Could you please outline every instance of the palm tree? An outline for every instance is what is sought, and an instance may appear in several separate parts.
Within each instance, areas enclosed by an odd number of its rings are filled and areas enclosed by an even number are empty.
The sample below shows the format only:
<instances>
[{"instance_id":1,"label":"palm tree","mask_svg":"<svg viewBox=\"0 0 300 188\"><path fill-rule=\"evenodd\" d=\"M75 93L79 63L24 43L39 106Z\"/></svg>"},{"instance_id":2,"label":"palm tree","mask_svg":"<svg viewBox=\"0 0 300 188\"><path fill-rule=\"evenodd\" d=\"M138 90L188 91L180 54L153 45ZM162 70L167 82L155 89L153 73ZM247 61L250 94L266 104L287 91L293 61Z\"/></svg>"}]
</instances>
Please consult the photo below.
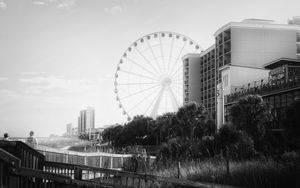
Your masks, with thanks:
<instances>
[{"instance_id":1,"label":"palm tree","mask_svg":"<svg viewBox=\"0 0 300 188\"><path fill-rule=\"evenodd\" d=\"M259 144L259 140L260 142L264 136L265 135L267 126L269 125L272 119L271 113L271 109L269 105L263 101L262 97L258 95L249 95L245 97L240 99L237 103L230 108L230 115L233 125L239 130L243 130L247 132L247 133L251 135L257 145Z\"/></svg>"},{"instance_id":2,"label":"palm tree","mask_svg":"<svg viewBox=\"0 0 300 188\"><path fill-rule=\"evenodd\" d=\"M192 142L194 138L194 134L196 127L203 126L207 115L207 112L203 104L200 105L195 102L191 102L187 104L180 108L176 114L176 121L177 119L179 125L182 127L183 131L183 137L186 139L190 138L188 139Z\"/></svg>"},{"instance_id":3,"label":"palm tree","mask_svg":"<svg viewBox=\"0 0 300 188\"><path fill-rule=\"evenodd\" d=\"M174 116L175 118L175 113L166 113L160 116L156 119L156 128L155 132L157 135L160 145L162 141L167 141L169 139L171 130L172 130L173 122Z\"/></svg>"}]
</instances>

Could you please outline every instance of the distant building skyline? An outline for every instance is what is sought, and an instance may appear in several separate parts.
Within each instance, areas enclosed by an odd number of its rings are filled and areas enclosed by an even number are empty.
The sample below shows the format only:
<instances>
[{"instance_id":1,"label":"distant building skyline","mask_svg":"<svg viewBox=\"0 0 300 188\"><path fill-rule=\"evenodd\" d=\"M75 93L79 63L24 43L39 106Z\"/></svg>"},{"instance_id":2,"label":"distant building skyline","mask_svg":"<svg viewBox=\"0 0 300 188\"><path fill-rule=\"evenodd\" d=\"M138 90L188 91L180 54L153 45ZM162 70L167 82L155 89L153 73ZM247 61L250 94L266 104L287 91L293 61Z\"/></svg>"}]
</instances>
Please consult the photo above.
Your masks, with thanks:
<instances>
[{"instance_id":1,"label":"distant building skyline","mask_svg":"<svg viewBox=\"0 0 300 188\"><path fill-rule=\"evenodd\" d=\"M72 123L68 123L66 126L66 131L67 135L72 135L72 130L73 126L72 128Z\"/></svg>"},{"instance_id":2,"label":"distant building skyline","mask_svg":"<svg viewBox=\"0 0 300 188\"><path fill-rule=\"evenodd\" d=\"M80 111L80 116L78 118L78 134L85 132L89 132L93 130L95 127L95 109L92 107L88 107L85 109Z\"/></svg>"}]
</instances>

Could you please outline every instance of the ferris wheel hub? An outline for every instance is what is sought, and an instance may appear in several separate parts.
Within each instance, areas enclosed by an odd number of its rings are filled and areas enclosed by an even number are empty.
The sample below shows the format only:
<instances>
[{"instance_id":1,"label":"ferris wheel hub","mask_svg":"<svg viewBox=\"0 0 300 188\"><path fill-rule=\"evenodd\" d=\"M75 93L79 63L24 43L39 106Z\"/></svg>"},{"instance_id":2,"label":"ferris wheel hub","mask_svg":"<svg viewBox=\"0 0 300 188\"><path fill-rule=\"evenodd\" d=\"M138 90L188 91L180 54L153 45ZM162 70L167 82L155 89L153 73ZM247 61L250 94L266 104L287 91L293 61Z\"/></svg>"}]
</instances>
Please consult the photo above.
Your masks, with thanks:
<instances>
[{"instance_id":1,"label":"ferris wheel hub","mask_svg":"<svg viewBox=\"0 0 300 188\"><path fill-rule=\"evenodd\" d=\"M161 82L162 86L165 87L170 86L172 83L172 79L168 77L164 77Z\"/></svg>"}]
</instances>

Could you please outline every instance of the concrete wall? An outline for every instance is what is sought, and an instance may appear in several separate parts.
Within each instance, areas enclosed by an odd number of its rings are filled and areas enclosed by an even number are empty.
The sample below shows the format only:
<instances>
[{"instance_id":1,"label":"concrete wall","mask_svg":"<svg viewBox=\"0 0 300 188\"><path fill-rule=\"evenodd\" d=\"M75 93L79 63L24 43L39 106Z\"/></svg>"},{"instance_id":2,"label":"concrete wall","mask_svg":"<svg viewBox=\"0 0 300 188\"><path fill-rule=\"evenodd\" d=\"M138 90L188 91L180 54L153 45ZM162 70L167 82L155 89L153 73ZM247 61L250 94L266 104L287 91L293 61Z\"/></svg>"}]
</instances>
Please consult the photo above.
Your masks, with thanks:
<instances>
[{"instance_id":1,"label":"concrete wall","mask_svg":"<svg viewBox=\"0 0 300 188\"><path fill-rule=\"evenodd\" d=\"M296 51L296 30L288 30L282 29L266 28L262 26L260 27L231 27L231 64L236 65L256 67L262 68L262 65L269 62L282 57L289 58L297 58Z\"/></svg>"},{"instance_id":2,"label":"concrete wall","mask_svg":"<svg viewBox=\"0 0 300 188\"><path fill-rule=\"evenodd\" d=\"M223 89L223 95L227 95L234 92L236 87L237 88L238 88L251 82L257 81L261 79L267 78L269 74L269 70L252 68L247 67L231 66L226 66L221 72L222 77ZM225 85L223 79L226 75L228 78L228 85Z\"/></svg>"},{"instance_id":3,"label":"concrete wall","mask_svg":"<svg viewBox=\"0 0 300 188\"><path fill-rule=\"evenodd\" d=\"M201 84L200 79L200 58L199 56L197 57L190 57L189 60L189 81L188 79L189 85L189 101L194 101L200 104L201 102L201 92L200 88Z\"/></svg>"}]
</instances>

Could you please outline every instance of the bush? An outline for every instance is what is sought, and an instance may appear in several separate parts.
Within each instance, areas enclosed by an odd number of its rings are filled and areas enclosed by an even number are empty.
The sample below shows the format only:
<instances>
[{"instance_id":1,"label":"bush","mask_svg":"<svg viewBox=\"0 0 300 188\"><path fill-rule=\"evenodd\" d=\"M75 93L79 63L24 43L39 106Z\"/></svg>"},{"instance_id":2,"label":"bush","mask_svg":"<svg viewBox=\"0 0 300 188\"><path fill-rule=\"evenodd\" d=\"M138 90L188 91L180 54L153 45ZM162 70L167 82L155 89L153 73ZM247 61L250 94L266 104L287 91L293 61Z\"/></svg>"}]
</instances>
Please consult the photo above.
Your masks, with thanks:
<instances>
[{"instance_id":1,"label":"bush","mask_svg":"<svg viewBox=\"0 0 300 188\"><path fill-rule=\"evenodd\" d=\"M236 130L232 125L228 124L226 124L221 127L217 136L217 142L218 148L220 151L224 151L228 150L229 152L230 157L232 157L238 159L249 159L255 156L256 155L256 151L254 147L254 142L252 138L244 131Z\"/></svg>"},{"instance_id":2,"label":"bush","mask_svg":"<svg viewBox=\"0 0 300 188\"><path fill-rule=\"evenodd\" d=\"M293 151L289 152L286 152L281 155L281 157L282 161L287 162L300 162L300 156L297 152Z\"/></svg>"},{"instance_id":3,"label":"bush","mask_svg":"<svg viewBox=\"0 0 300 188\"><path fill-rule=\"evenodd\" d=\"M300 168L299 164L293 163L287 165L281 162L276 162L273 160L264 161L256 160L234 161L230 161L230 175L227 174L226 170L226 166L221 157L220 160L211 159L198 162L193 161L189 162L181 163L180 174L180 178L195 181L212 183L245 187L253 188L270 187L274 188L285 187L300 187ZM167 168L157 170L151 173L159 176L170 177L177 177L178 168L176 163Z\"/></svg>"},{"instance_id":4,"label":"bush","mask_svg":"<svg viewBox=\"0 0 300 188\"><path fill-rule=\"evenodd\" d=\"M232 147L235 143L236 144L239 139L239 132L230 124L224 124L219 130L217 137L217 141L218 149L220 150L224 150L224 151L228 148Z\"/></svg>"},{"instance_id":5,"label":"bush","mask_svg":"<svg viewBox=\"0 0 300 188\"><path fill-rule=\"evenodd\" d=\"M256 151L254 147L254 143L252 138L245 132L240 132L240 134L238 142L237 141L236 146L234 151L238 159L248 159L252 158L256 155Z\"/></svg>"}]
</instances>

